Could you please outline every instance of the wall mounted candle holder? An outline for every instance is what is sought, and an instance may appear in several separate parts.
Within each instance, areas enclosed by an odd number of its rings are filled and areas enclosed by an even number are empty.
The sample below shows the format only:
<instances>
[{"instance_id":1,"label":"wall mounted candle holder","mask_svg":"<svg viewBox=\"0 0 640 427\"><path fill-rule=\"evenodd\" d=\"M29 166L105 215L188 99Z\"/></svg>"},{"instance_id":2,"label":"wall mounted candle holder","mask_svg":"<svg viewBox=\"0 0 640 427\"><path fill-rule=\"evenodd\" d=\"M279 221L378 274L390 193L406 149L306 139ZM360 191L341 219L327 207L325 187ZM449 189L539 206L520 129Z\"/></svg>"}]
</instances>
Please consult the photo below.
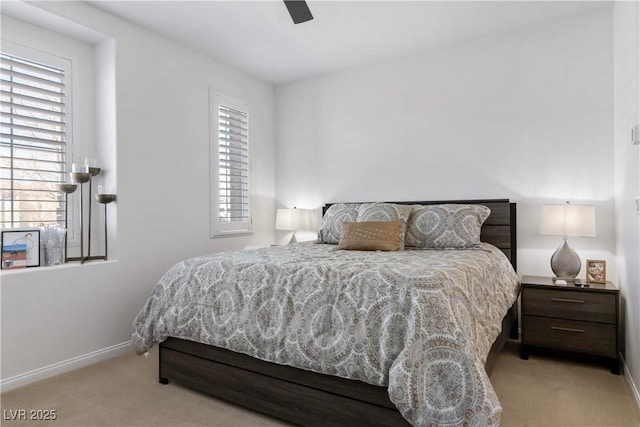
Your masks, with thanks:
<instances>
[{"instance_id":1,"label":"wall mounted candle holder","mask_svg":"<svg viewBox=\"0 0 640 427\"><path fill-rule=\"evenodd\" d=\"M79 183L80 189L80 256L72 257L68 257L68 244L67 237L65 234L64 247L64 262L74 261L78 261L82 264L87 261L96 260L107 260L108 256L107 233L107 205L115 200L115 194L96 194L95 198L97 202L105 205L104 228L105 235L104 240L105 244L104 255L91 255L91 242L92 202L89 198L87 217L87 252L85 256L85 239L84 184L88 184L90 196L92 192L92 178L100 174L101 169L96 167L90 167L87 165L77 167L74 163L70 177L72 183L64 183L58 184L58 190L65 194L65 229L68 229L68 212L69 208L68 199L68 195L75 192Z\"/></svg>"}]
</instances>

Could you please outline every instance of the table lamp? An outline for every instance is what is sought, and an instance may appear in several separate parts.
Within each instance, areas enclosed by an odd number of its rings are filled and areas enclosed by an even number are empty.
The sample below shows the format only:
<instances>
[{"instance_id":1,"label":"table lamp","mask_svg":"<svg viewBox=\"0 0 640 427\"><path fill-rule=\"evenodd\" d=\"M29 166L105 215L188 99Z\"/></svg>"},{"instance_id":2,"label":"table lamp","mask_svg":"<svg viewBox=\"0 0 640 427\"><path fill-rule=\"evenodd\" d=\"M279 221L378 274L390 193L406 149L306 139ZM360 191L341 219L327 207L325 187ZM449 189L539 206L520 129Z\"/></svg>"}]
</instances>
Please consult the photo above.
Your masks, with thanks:
<instances>
[{"instance_id":1,"label":"table lamp","mask_svg":"<svg viewBox=\"0 0 640 427\"><path fill-rule=\"evenodd\" d=\"M299 209L295 208L291 209L286 208L277 210L276 223L275 228L278 230L293 231L293 234L289 243L293 243L297 242L295 232L301 230L309 230L311 227L311 218L310 211L306 209Z\"/></svg>"},{"instance_id":2,"label":"table lamp","mask_svg":"<svg viewBox=\"0 0 640 427\"><path fill-rule=\"evenodd\" d=\"M593 205L572 205L567 202L564 204L543 204L541 231L542 234L557 235L563 235L563 241L551 257L551 268L557 279L574 280L581 268L581 262L579 257L575 251L570 247L567 241L569 236L591 237L595 237L595 209Z\"/></svg>"}]
</instances>

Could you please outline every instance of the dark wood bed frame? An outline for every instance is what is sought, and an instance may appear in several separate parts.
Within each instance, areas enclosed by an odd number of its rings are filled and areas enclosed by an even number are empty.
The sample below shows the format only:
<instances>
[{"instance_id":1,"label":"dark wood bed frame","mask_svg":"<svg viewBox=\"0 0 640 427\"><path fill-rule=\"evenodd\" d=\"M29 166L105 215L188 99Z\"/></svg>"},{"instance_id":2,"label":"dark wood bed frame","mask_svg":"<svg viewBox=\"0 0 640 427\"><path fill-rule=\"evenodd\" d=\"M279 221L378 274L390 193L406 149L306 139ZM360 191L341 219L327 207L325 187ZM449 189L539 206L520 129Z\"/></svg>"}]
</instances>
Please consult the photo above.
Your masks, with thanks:
<instances>
[{"instance_id":1,"label":"dark wood bed frame","mask_svg":"<svg viewBox=\"0 0 640 427\"><path fill-rule=\"evenodd\" d=\"M224 349L176 338L169 338L159 345L159 382L166 385L171 381L225 400L295 424L307 426L337 426L356 425L379 426L410 426L390 401L385 387L375 386L358 381L341 378L262 361L249 356ZM404 204L433 204L452 203L481 204L491 208L491 214L482 227L481 240L492 244L503 250L516 269L516 205L506 200L486 200L407 202L392 202ZM490 375L507 338L518 338L518 319L517 304L515 303L502 321L502 332L493 345L485 366Z\"/></svg>"}]
</instances>

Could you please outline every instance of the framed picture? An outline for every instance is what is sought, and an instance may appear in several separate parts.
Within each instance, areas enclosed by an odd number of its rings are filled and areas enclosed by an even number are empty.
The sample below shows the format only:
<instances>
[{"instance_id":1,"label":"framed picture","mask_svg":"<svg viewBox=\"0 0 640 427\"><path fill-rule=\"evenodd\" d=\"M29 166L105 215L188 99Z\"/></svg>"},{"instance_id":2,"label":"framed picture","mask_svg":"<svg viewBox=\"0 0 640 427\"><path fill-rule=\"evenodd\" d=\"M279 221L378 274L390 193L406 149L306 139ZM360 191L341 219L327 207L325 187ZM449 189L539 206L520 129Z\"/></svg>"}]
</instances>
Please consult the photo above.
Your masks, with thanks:
<instances>
[{"instance_id":1,"label":"framed picture","mask_svg":"<svg viewBox=\"0 0 640 427\"><path fill-rule=\"evenodd\" d=\"M606 283L606 260L589 260L589 258L586 262L586 276L587 282L594 283Z\"/></svg>"},{"instance_id":2,"label":"framed picture","mask_svg":"<svg viewBox=\"0 0 640 427\"><path fill-rule=\"evenodd\" d=\"M40 229L13 229L11 230L5 230L1 231L2 257L1 269L14 269L40 266Z\"/></svg>"}]
</instances>

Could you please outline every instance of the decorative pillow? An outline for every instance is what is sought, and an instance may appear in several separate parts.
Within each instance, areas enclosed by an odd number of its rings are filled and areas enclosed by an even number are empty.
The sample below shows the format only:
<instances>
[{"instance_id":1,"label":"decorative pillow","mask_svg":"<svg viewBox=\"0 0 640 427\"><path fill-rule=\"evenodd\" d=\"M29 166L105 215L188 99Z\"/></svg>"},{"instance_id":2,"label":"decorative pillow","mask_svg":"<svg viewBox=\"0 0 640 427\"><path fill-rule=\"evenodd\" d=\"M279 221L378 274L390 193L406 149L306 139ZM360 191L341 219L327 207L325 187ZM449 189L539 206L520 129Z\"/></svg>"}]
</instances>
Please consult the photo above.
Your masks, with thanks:
<instances>
[{"instance_id":1,"label":"decorative pillow","mask_svg":"<svg viewBox=\"0 0 640 427\"><path fill-rule=\"evenodd\" d=\"M367 251L371 250L394 251L402 249L403 245L403 239L402 235L404 231L405 225L402 220L385 222L377 221L353 222L344 222L342 225L342 233L338 249L360 250Z\"/></svg>"},{"instance_id":2,"label":"decorative pillow","mask_svg":"<svg viewBox=\"0 0 640 427\"><path fill-rule=\"evenodd\" d=\"M400 249L404 249L405 243L405 237L406 225L413 210L413 206L388 203L364 203L359 206L358 211L357 222L372 221L402 221L403 225L401 232L401 237L402 243Z\"/></svg>"},{"instance_id":3,"label":"decorative pillow","mask_svg":"<svg viewBox=\"0 0 640 427\"><path fill-rule=\"evenodd\" d=\"M339 243L342 231L342 222L354 222L357 220L358 212L358 208L361 204L355 203L350 204L344 203L338 203L330 206L326 212L321 222L320 228L318 232L319 241L324 243L337 244Z\"/></svg>"},{"instance_id":4,"label":"decorative pillow","mask_svg":"<svg viewBox=\"0 0 640 427\"><path fill-rule=\"evenodd\" d=\"M408 223L405 241L406 246L422 248L451 249L464 249L477 248L481 246L480 238L481 226L490 214L490 209L485 206L479 205L445 204L441 205L422 205L414 206L414 210Z\"/></svg>"}]
</instances>

